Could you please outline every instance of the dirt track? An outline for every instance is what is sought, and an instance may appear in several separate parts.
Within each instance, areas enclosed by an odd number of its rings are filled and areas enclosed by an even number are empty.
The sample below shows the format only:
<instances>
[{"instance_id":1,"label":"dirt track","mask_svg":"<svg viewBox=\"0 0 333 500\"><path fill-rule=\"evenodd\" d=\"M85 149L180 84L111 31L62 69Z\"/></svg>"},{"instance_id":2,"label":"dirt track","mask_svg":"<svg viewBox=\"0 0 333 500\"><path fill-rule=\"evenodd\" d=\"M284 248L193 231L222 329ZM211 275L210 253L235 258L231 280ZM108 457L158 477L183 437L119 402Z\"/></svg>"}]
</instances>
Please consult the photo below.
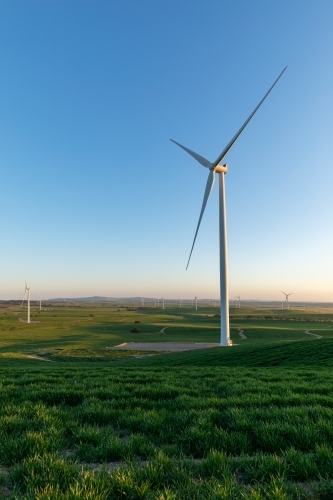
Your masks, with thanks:
<instances>
[{"instance_id":1,"label":"dirt track","mask_svg":"<svg viewBox=\"0 0 333 500\"><path fill-rule=\"evenodd\" d=\"M310 332L311 331L306 330L305 333L309 335L311 335L317 338L322 338L322 335L315 334Z\"/></svg>"},{"instance_id":2,"label":"dirt track","mask_svg":"<svg viewBox=\"0 0 333 500\"><path fill-rule=\"evenodd\" d=\"M247 338L244 334L244 330L243 330L239 328L236 329L239 331L239 334L242 339L247 339Z\"/></svg>"}]
</instances>

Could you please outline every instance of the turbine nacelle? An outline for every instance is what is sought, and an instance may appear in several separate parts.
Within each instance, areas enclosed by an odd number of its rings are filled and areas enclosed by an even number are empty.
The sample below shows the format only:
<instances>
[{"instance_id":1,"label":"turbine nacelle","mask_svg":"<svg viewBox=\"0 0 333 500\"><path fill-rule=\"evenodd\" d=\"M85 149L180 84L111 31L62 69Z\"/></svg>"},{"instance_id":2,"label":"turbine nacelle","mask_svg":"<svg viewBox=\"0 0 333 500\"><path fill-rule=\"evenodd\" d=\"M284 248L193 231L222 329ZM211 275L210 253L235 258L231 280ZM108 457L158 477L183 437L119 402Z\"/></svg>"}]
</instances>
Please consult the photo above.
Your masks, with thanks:
<instances>
[{"instance_id":1,"label":"turbine nacelle","mask_svg":"<svg viewBox=\"0 0 333 500\"><path fill-rule=\"evenodd\" d=\"M227 163L222 165L219 164L215 167L214 167L210 170L217 173L222 173L226 174L228 171L228 165Z\"/></svg>"}]
</instances>

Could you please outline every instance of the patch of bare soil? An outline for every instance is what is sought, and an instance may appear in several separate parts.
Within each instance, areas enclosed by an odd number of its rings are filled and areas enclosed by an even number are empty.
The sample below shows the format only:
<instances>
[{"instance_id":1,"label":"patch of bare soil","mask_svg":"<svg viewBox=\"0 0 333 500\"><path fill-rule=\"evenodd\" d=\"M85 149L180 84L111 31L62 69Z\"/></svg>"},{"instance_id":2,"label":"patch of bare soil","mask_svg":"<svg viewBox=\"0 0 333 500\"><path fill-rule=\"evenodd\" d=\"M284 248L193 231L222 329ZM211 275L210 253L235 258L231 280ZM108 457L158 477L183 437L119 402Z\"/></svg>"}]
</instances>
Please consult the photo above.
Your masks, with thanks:
<instances>
[{"instance_id":1,"label":"patch of bare soil","mask_svg":"<svg viewBox=\"0 0 333 500\"><path fill-rule=\"evenodd\" d=\"M0 485L0 497L3 498L7 498L11 497L12 491L11 492L12 487L11 482L9 478L9 469L4 467L0 467L0 474L2 479L2 483Z\"/></svg>"},{"instance_id":2,"label":"patch of bare soil","mask_svg":"<svg viewBox=\"0 0 333 500\"><path fill-rule=\"evenodd\" d=\"M18 318L18 321L22 323L27 323L27 320L25 320L22 318ZM40 321L32 320L31 319L30 323L38 324L42 323Z\"/></svg>"}]
</instances>

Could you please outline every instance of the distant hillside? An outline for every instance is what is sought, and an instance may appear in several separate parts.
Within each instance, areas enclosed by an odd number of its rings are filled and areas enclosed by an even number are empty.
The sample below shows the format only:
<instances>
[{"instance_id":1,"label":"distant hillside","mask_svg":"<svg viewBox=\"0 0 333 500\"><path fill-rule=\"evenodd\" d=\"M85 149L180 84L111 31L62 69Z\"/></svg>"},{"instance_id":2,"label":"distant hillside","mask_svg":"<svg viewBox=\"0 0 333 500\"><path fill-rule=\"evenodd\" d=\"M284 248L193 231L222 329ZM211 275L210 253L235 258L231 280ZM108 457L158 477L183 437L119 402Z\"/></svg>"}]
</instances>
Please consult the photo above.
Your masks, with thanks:
<instances>
[{"instance_id":1,"label":"distant hillside","mask_svg":"<svg viewBox=\"0 0 333 500\"><path fill-rule=\"evenodd\" d=\"M135 302L139 303L141 301L141 297L116 297L96 296L90 297L68 298L65 297L59 298L48 299L48 302L91 302L95 303L100 302L118 302L122 303L127 302ZM154 301L154 298L144 298L145 300L150 301Z\"/></svg>"}]
</instances>

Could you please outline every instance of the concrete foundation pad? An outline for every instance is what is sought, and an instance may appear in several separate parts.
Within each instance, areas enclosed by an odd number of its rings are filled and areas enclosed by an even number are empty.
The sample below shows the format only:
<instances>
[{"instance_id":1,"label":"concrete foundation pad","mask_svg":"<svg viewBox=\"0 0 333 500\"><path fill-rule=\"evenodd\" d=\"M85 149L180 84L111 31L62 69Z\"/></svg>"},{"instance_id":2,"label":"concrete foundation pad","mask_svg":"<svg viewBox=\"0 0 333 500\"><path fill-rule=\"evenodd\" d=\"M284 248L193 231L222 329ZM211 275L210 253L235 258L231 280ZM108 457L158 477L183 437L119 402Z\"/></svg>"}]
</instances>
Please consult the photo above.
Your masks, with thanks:
<instances>
[{"instance_id":1,"label":"concrete foundation pad","mask_svg":"<svg viewBox=\"0 0 333 500\"><path fill-rule=\"evenodd\" d=\"M217 347L221 346L217 343L189 343L161 342L130 342L128 343L124 343L117 346L106 348L112 350L129 350L152 351L169 351L176 352L203 349Z\"/></svg>"}]
</instances>

